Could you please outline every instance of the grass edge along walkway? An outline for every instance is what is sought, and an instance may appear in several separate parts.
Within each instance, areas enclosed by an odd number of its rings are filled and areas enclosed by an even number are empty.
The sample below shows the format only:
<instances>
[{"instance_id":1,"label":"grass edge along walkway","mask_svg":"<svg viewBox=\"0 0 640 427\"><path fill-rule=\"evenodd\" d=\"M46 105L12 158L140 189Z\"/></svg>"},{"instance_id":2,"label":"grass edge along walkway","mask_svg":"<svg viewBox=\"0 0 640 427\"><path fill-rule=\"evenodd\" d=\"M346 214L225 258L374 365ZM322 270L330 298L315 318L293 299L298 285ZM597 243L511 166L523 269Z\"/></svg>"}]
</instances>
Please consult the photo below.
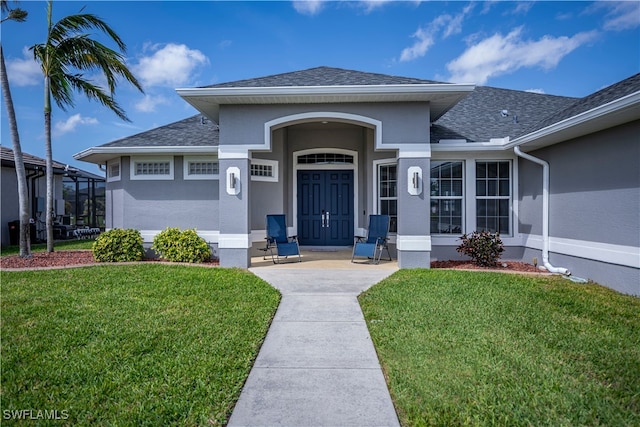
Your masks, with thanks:
<instances>
[{"instance_id":1,"label":"grass edge along walkway","mask_svg":"<svg viewBox=\"0 0 640 427\"><path fill-rule=\"evenodd\" d=\"M401 270L359 296L359 300L402 424L406 426L449 425L559 426L566 425L640 425L640 299L620 294L598 285L578 285L559 277L536 277L490 273L432 270Z\"/></svg>"},{"instance_id":2,"label":"grass edge along walkway","mask_svg":"<svg viewBox=\"0 0 640 427\"><path fill-rule=\"evenodd\" d=\"M38 411L48 411L70 425L108 424L133 425L223 425L227 420L247 377L279 303L280 294L265 282L245 270L182 266L152 265L108 266L32 272L1 272L2 376L2 422L8 424L7 411L32 410L27 416L38 416Z\"/></svg>"}]
</instances>

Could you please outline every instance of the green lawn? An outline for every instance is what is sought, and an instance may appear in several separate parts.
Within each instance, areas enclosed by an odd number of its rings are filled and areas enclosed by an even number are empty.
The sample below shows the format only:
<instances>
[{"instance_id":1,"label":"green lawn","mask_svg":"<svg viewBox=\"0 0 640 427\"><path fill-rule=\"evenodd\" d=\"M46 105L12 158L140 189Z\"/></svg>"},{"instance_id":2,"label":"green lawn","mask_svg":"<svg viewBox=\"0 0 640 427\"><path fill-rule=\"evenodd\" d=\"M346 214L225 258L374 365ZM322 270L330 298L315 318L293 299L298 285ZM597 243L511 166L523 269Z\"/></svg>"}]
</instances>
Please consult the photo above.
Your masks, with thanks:
<instances>
[{"instance_id":1,"label":"green lawn","mask_svg":"<svg viewBox=\"0 0 640 427\"><path fill-rule=\"evenodd\" d=\"M1 411L5 425L7 411L28 409L35 411L55 411L69 425L221 425L225 423L241 390L279 302L279 293L251 273L240 270L184 266L146 265L102 266L63 270L1 273L2 381Z\"/></svg>"},{"instance_id":2,"label":"green lawn","mask_svg":"<svg viewBox=\"0 0 640 427\"><path fill-rule=\"evenodd\" d=\"M640 426L640 299L621 295L597 285L578 285L559 277L537 277L491 273L427 270L402 270L370 289L359 298L403 426L448 425L554 426Z\"/></svg>"},{"instance_id":3,"label":"green lawn","mask_svg":"<svg viewBox=\"0 0 640 427\"><path fill-rule=\"evenodd\" d=\"M55 241L54 250L78 250L91 249L95 239L84 239L82 240ZM1 256L18 255L19 253L19 246L15 245L13 246L9 246L1 249ZM31 252L41 252L46 251L46 243L39 243L37 244L31 244Z\"/></svg>"}]
</instances>

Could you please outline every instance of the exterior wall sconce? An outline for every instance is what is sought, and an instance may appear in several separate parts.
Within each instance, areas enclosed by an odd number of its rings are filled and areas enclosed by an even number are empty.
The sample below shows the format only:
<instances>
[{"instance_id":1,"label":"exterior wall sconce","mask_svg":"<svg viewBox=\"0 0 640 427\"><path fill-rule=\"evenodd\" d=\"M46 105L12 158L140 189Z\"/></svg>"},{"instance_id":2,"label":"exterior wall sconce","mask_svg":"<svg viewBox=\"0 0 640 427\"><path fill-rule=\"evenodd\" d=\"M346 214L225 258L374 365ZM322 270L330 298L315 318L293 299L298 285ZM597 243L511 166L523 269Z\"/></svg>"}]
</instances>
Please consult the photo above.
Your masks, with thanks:
<instances>
[{"instance_id":1,"label":"exterior wall sconce","mask_svg":"<svg viewBox=\"0 0 640 427\"><path fill-rule=\"evenodd\" d=\"M417 166L413 166L408 168L408 181L407 179L408 186L407 190L410 195L420 195L422 192L422 169Z\"/></svg>"},{"instance_id":2,"label":"exterior wall sconce","mask_svg":"<svg viewBox=\"0 0 640 427\"><path fill-rule=\"evenodd\" d=\"M240 176L240 172L239 168L235 167L229 167L226 171L226 190L227 194L232 195L239 195L241 187Z\"/></svg>"}]
</instances>

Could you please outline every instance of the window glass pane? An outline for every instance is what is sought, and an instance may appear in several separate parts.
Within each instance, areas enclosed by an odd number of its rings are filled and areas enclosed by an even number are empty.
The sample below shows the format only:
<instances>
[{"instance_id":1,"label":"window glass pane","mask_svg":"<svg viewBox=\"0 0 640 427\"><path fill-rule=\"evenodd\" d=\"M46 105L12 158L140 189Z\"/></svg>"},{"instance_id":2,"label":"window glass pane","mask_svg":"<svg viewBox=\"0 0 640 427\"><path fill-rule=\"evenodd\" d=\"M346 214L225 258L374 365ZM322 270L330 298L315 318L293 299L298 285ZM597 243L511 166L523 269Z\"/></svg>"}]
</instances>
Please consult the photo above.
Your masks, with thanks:
<instances>
[{"instance_id":1,"label":"window glass pane","mask_svg":"<svg viewBox=\"0 0 640 427\"><path fill-rule=\"evenodd\" d=\"M430 187L430 195L433 196L437 196L439 191L439 186L438 184L439 182L437 178L431 178Z\"/></svg>"},{"instance_id":2,"label":"window glass pane","mask_svg":"<svg viewBox=\"0 0 640 427\"><path fill-rule=\"evenodd\" d=\"M430 229L432 234L462 234L462 199L448 200L437 200L431 199L431 208Z\"/></svg>"},{"instance_id":3,"label":"window glass pane","mask_svg":"<svg viewBox=\"0 0 640 427\"><path fill-rule=\"evenodd\" d=\"M476 195L479 196L485 196L487 195L486 190L486 181L482 180L478 180L476 183Z\"/></svg>"},{"instance_id":4,"label":"window glass pane","mask_svg":"<svg viewBox=\"0 0 640 427\"><path fill-rule=\"evenodd\" d=\"M462 196L462 189L463 187L462 180L454 180L452 183L452 195L457 196Z\"/></svg>"},{"instance_id":5,"label":"window glass pane","mask_svg":"<svg viewBox=\"0 0 640 427\"><path fill-rule=\"evenodd\" d=\"M442 182L441 180L440 194L438 195L443 196L450 196L451 194L451 181L447 180L443 180Z\"/></svg>"},{"instance_id":6,"label":"window glass pane","mask_svg":"<svg viewBox=\"0 0 640 427\"><path fill-rule=\"evenodd\" d=\"M455 178L462 178L462 162L455 162L452 166L452 177Z\"/></svg>"},{"instance_id":7,"label":"window glass pane","mask_svg":"<svg viewBox=\"0 0 640 427\"><path fill-rule=\"evenodd\" d=\"M511 198L510 161L501 161L499 162L477 162L476 167L476 227L479 231L484 230L506 234L510 234L511 210L510 212Z\"/></svg>"},{"instance_id":8,"label":"window glass pane","mask_svg":"<svg viewBox=\"0 0 640 427\"><path fill-rule=\"evenodd\" d=\"M488 180L487 183L487 196L497 196L498 194L497 188L498 184L499 183L495 180Z\"/></svg>"},{"instance_id":9,"label":"window glass pane","mask_svg":"<svg viewBox=\"0 0 640 427\"><path fill-rule=\"evenodd\" d=\"M487 174L486 169L486 163L482 162L478 162L476 165L476 178L486 178Z\"/></svg>"},{"instance_id":10,"label":"window glass pane","mask_svg":"<svg viewBox=\"0 0 640 427\"><path fill-rule=\"evenodd\" d=\"M443 178L451 178L451 164L449 163L445 163L440 166L440 177Z\"/></svg>"},{"instance_id":11,"label":"window glass pane","mask_svg":"<svg viewBox=\"0 0 640 427\"><path fill-rule=\"evenodd\" d=\"M397 232L397 165L380 165L378 169L378 176L379 181L378 185L379 191L379 210L380 214L385 214L390 216L390 232Z\"/></svg>"},{"instance_id":12,"label":"window glass pane","mask_svg":"<svg viewBox=\"0 0 640 427\"><path fill-rule=\"evenodd\" d=\"M461 234L463 220L462 215L463 179L463 162L459 161L431 161L431 214L430 225L431 233L436 234Z\"/></svg>"},{"instance_id":13,"label":"window glass pane","mask_svg":"<svg viewBox=\"0 0 640 427\"><path fill-rule=\"evenodd\" d=\"M509 178L509 162L499 162L499 177L502 178Z\"/></svg>"},{"instance_id":14,"label":"window glass pane","mask_svg":"<svg viewBox=\"0 0 640 427\"><path fill-rule=\"evenodd\" d=\"M492 163L487 163L487 177L490 178L497 178L498 176L498 164L494 162L490 162Z\"/></svg>"},{"instance_id":15,"label":"window glass pane","mask_svg":"<svg viewBox=\"0 0 640 427\"><path fill-rule=\"evenodd\" d=\"M499 184L499 195L502 196L509 196L510 194L510 184L509 180L500 179Z\"/></svg>"},{"instance_id":16,"label":"window glass pane","mask_svg":"<svg viewBox=\"0 0 640 427\"><path fill-rule=\"evenodd\" d=\"M170 175L170 162L136 162L135 175Z\"/></svg>"}]
</instances>

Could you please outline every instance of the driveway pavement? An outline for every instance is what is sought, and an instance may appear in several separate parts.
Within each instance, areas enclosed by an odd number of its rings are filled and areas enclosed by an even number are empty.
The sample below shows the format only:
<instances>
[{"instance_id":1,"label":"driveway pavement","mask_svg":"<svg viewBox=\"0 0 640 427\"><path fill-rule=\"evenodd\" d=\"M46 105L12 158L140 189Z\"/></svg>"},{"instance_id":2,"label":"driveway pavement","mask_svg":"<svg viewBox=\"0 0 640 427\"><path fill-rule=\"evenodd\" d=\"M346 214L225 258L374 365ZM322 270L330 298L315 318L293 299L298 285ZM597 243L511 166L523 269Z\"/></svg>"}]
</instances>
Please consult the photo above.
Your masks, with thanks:
<instances>
[{"instance_id":1,"label":"driveway pavement","mask_svg":"<svg viewBox=\"0 0 640 427\"><path fill-rule=\"evenodd\" d=\"M304 262L293 264L250 268L252 272L271 284L282 293L282 299L271 326L229 422L228 426L400 426L362 313L357 300L357 295L394 272L397 268L394 263L375 265L330 265Z\"/></svg>"}]
</instances>

